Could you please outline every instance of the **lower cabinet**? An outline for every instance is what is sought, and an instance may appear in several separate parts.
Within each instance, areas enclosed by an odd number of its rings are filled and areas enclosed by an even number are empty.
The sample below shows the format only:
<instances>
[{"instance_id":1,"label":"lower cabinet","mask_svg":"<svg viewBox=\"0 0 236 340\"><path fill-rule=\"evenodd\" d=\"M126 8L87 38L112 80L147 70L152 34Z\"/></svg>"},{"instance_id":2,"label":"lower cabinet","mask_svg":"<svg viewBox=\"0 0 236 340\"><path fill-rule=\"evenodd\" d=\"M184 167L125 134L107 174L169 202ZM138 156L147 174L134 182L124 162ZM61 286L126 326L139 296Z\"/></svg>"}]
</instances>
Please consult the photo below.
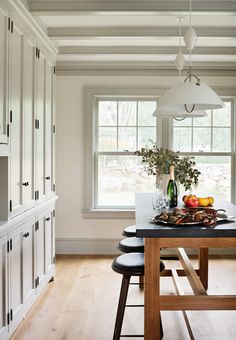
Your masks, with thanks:
<instances>
[{"instance_id":1,"label":"lower cabinet","mask_svg":"<svg viewBox=\"0 0 236 340\"><path fill-rule=\"evenodd\" d=\"M54 219L55 213L53 207L49 207L25 222L17 226L6 235L0 238L0 260L1 264L0 271L0 301L1 305L0 312L0 339L8 339L12 334L25 316L27 312L54 274L55 267L54 262Z\"/></svg>"},{"instance_id":2,"label":"lower cabinet","mask_svg":"<svg viewBox=\"0 0 236 340\"><path fill-rule=\"evenodd\" d=\"M7 319L8 307L7 309L8 303L8 285L7 264L7 235L5 235L0 238L0 302L1 306L0 311L0 339L6 339L8 334L8 326Z\"/></svg>"}]
</instances>

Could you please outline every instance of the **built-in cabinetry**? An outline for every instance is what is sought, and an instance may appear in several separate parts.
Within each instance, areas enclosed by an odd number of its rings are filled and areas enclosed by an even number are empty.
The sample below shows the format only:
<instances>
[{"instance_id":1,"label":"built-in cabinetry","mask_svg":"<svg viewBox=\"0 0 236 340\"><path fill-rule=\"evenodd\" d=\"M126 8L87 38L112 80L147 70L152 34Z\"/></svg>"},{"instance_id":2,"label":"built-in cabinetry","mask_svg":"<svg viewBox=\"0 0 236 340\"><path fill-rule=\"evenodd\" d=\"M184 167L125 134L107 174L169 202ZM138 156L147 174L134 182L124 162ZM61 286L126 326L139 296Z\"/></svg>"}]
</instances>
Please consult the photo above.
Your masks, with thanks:
<instances>
[{"instance_id":1,"label":"built-in cabinetry","mask_svg":"<svg viewBox=\"0 0 236 340\"><path fill-rule=\"evenodd\" d=\"M54 240L55 220L55 213L54 204L51 203L51 206L44 209L35 214L29 213L30 218L16 226L10 225L8 233L0 238L0 254L1 270L0 274L1 280L1 287L0 298L3 307L0 313L0 339L7 339L15 330L39 294L45 287L49 280L53 277L55 268Z\"/></svg>"},{"instance_id":2,"label":"built-in cabinetry","mask_svg":"<svg viewBox=\"0 0 236 340\"><path fill-rule=\"evenodd\" d=\"M7 137L7 118L6 114L8 107L8 100L7 102L8 94L7 74L8 68L8 24L9 12L8 8L3 5L0 8L0 76L0 132L0 143L7 143L8 138Z\"/></svg>"},{"instance_id":3,"label":"built-in cabinetry","mask_svg":"<svg viewBox=\"0 0 236 340\"><path fill-rule=\"evenodd\" d=\"M0 0L0 305L0 339L8 339L15 330L37 297L54 275L55 267L55 167L54 163L55 137L55 107L54 103L55 83L55 52L48 39L34 21L21 2L13 0Z\"/></svg>"}]
</instances>

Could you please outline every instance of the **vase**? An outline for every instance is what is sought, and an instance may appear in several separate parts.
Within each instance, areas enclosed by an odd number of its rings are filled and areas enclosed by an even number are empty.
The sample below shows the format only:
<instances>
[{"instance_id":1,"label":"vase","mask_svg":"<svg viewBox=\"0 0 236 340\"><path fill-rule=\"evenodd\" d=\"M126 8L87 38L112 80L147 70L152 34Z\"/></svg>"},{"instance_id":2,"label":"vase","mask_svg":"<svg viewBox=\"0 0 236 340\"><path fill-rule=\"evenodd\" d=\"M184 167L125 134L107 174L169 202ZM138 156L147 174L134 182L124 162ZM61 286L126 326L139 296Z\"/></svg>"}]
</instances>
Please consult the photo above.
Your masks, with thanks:
<instances>
[{"instance_id":1,"label":"vase","mask_svg":"<svg viewBox=\"0 0 236 340\"><path fill-rule=\"evenodd\" d=\"M163 174L161 175L157 175L156 178L156 189L163 191L164 194L168 193L167 192L167 188L170 176L169 174Z\"/></svg>"}]
</instances>

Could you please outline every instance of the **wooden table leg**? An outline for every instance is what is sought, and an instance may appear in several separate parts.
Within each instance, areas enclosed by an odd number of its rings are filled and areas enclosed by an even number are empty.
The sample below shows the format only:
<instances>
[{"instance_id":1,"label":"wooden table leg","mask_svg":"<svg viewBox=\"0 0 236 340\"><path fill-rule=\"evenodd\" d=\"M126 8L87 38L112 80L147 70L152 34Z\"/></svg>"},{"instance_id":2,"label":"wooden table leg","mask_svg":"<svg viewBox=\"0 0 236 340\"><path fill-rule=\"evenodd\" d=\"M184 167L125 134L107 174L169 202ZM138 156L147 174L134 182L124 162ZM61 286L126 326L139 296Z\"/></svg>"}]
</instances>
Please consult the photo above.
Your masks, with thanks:
<instances>
[{"instance_id":1,"label":"wooden table leg","mask_svg":"<svg viewBox=\"0 0 236 340\"><path fill-rule=\"evenodd\" d=\"M200 248L199 251L199 276L201 281L203 285L206 290L208 289L208 252L209 252L208 248Z\"/></svg>"},{"instance_id":2,"label":"wooden table leg","mask_svg":"<svg viewBox=\"0 0 236 340\"><path fill-rule=\"evenodd\" d=\"M145 238L145 273L144 296L144 338L147 340L160 340L160 261L158 260L160 257L160 247L158 238Z\"/></svg>"}]
</instances>

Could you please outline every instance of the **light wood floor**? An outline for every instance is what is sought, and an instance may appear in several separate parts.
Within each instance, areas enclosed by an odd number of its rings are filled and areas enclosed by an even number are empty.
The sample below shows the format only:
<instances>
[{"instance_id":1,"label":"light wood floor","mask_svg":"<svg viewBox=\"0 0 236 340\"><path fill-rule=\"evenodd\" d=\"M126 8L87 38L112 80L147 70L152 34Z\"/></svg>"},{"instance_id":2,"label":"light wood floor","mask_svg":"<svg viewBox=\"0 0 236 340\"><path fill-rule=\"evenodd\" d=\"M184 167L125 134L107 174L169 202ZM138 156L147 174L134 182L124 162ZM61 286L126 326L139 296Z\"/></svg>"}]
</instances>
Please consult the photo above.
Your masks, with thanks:
<instances>
[{"instance_id":1,"label":"light wood floor","mask_svg":"<svg viewBox=\"0 0 236 340\"><path fill-rule=\"evenodd\" d=\"M15 333L11 339L19 340L111 340L112 336L121 280L121 275L113 272L111 268L112 257L76 256L57 256L56 273L55 282L49 283L44 293ZM236 340L236 311L212 311L210 312L188 312L195 340ZM210 260L210 279L209 294L217 293L236 294L236 257L224 256L224 258L216 257ZM165 340L184 340L189 338L181 312L162 312L162 320ZM123 334L143 334L143 308L128 308L125 317L123 329ZM130 288L129 303L142 303L143 293L139 290L137 285ZM162 278L161 287L161 292L175 294L171 278ZM166 267L176 267L179 262L175 260L165 260ZM185 278L181 278L186 293L191 292Z\"/></svg>"}]
</instances>

